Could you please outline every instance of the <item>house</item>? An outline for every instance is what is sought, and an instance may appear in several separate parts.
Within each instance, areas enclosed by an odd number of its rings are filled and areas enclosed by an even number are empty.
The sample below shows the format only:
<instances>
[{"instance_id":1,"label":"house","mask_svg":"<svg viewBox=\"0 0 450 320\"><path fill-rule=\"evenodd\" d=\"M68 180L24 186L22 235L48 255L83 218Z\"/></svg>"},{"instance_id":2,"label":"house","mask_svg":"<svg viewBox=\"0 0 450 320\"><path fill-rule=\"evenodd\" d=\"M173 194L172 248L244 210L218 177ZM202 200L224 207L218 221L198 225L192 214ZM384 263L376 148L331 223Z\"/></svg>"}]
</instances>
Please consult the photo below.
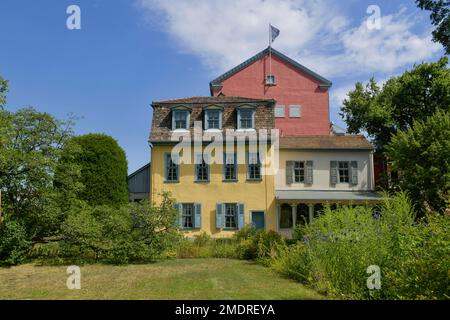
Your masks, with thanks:
<instances>
[{"instance_id":1,"label":"house","mask_svg":"<svg viewBox=\"0 0 450 320\"><path fill-rule=\"evenodd\" d=\"M240 96L264 99L274 99L277 104L275 110L275 125L280 131L280 136L317 135L328 135L330 131L329 108L329 90L332 84L331 82L281 53L272 48L267 48L209 83L211 95Z\"/></svg>"},{"instance_id":2,"label":"house","mask_svg":"<svg viewBox=\"0 0 450 320\"><path fill-rule=\"evenodd\" d=\"M274 153L270 139L264 138L265 132L274 129L274 101L258 99L224 96L216 97L198 97L152 102L153 116L152 127L149 141L152 149L151 184L150 198L157 203L160 199L161 192L167 191L176 199L179 216L179 226L186 231L186 236L192 236L203 231L218 237L227 237L251 222L259 229L276 230L275 207L275 190L272 158Z\"/></svg>"},{"instance_id":3,"label":"house","mask_svg":"<svg viewBox=\"0 0 450 320\"><path fill-rule=\"evenodd\" d=\"M129 196L129 202L138 202L149 198L150 186L151 181L150 176L150 162L134 172L127 176L127 180Z\"/></svg>"},{"instance_id":4,"label":"house","mask_svg":"<svg viewBox=\"0 0 450 320\"><path fill-rule=\"evenodd\" d=\"M152 149L151 182L150 198L157 202L160 191L170 191L177 202L180 226L185 229L188 237L204 231L217 237L229 236L249 222L259 229L276 230L289 238L297 223L308 223L320 212L324 205L373 203L379 200L374 191L373 147L362 135L350 135L329 120L329 97L330 81L272 48L267 48L239 65L210 82L211 97L198 97L152 102L154 113L149 143Z\"/></svg>"}]
</instances>

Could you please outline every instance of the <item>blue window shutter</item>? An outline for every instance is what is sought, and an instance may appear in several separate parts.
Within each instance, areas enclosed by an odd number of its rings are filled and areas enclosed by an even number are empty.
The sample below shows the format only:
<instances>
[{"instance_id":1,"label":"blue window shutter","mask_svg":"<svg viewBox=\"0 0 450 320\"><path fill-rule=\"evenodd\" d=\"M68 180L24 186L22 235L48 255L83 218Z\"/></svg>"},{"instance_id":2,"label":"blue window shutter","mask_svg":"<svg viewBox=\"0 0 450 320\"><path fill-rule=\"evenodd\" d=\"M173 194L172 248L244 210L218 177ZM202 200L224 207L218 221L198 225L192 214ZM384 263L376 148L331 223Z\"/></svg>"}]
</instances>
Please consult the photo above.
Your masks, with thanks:
<instances>
[{"instance_id":1,"label":"blue window shutter","mask_svg":"<svg viewBox=\"0 0 450 320\"><path fill-rule=\"evenodd\" d=\"M241 123L240 118L241 120L240 110L237 110L237 129L240 129L241 127Z\"/></svg>"},{"instance_id":2,"label":"blue window shutter","mask_svg":"<svg viewBox=\"0 0 450 320\"><path fill-rule=\"evenodd\" d=\"M216 228L221 229L219 228L224 228L224 204L220 203L216 204Z\"/></svg>"},{"instance_id":3,"label":"blue window shutter","mask_svg":"<svg viewBox=\"0 0 450 320\"><path fill-rule=\"evenodd\" d=\"M255 115L256 111L254 109L252 112L252 128L255 128Z\"/></svg>"},{"instance_id":4,"label":"blue window shutter","mask_svg":"<svg viewBox=\"0 0 450 320\"><path fill-rule=\"evenodd\" d=\"M182 204L180 203L175 203L174 206L177 212L176 225L181 228L182 228Z\"/></svg>"},{"instance_id":5,"label":"blue window shutter","mask_svg":"<svg viewBox=\"0 0 450 320\"><path fill-rule=\"evenodd\" d=\"M351 161L351 184L356 185L358 184L358 162L356 161Z\"/></svg>"},{"instance_id":6,"label":"blue window shutter","mask_svg":"<svg viewBox=\"0 0 450 320\"><path fill-rule=\"evenodd\" d=\"M237 206L238 208L238 229L242 229L245 225L245 207L243 203L239 203Z\"/></svg>"},{"instance_id":7,"label":"blue window shutter","mask_svg":"<svg viewBox=\"0 0 450 320\"><path fill-rule=\"evenodd\" d=\"M337 178L338 171L337 173L338 162L336 161L330 161L330 183L333 185L337 184L337 183L338 176Z\"/></svg>"},{"instance_id":8,"label":"blue window shutter","mask_svg":"<svg viewBox=\"0 0 450 320\"><path fill-rule=\"evenodd\" d=\"M306 168L305 183L308 184L313 184L313 161L306 161Z\"/></svg>"},{"instance_id":9,"label":"blue window shutter","mask_svg":"<svg viewBox=\"0 0 450 320\"><path fill-rule=\"evenodd\" d=\"M223 168L222 166L223 180L227 179L226 178L226 154L224 151L223 156Z\"/></svg>"},{"instance_id":10,"label":"blue window shutter","mask_svg":"<svg viewBox=\"0 0 450 320\"><path fill-rule=\"evenodd\" d=\"M201 227L201 215L202 207L200 203L195 203L194 206L194 228L196 228L200 229Z\"/></svg>"},{"instance_id":11,"label":"blue window shutter","mask_svg":"<svg viewBox=\"0 0 450 320\"><path fill-rule=\"evenodd\" d=\"M175 159L176 165L176 181L179 181L180 179L180 159L178 155L176 155L174 161Z\"/></svg>"},{"instance_id":12,"label":"blue window shutter","mask_svg":"<svg viewBox=\"0 0 450 320\"><path fill-rule=\"evenodd\" d=\"M172 121L172 130L175 130L175 113L174 109L171 113Z\"/></svg>"},{"instance_id":13,"label":"blue window shutter","mask_svg":"<svg viewBox=\"0 0 450 320\"><path fill-rule=\"evenodd\" d=\"M237 156L237 152L235 152L234 155L234 159L235 167L234 165L235 173L235 179L238 180L238 167Z\"/></svg>"},{"instance_id":14,"label":"blue window shutter","mask_svg":"<svg viewBox=\"0 0 450 320\"><path fill-rule=\"evenodd\" d=\"M210 181L210 160L209 155L206 155L205 153L204 157L207 168L207 181Z\"/></svg>"},{"instance_id":15,"label":"blue window shutter","mask_svg":"<svg viewBox=\"0 0 450 320\"><path fill-rule=\"evenodd\" d=\"M165 180L167 181L169 180L168 173L168 169L171 158L171 154L170 153L166 153L165 156Z\"/></svg>"},{"instance_id":16,"label":"blue window shutter","mask_svg":"<svg viewBox=\"0 0 450 320\"><path fill-rule=\"evenodd\" d=\"M200 162L201 164L202 158L202 154L197 154L199 153L195 154L195 159L194 163L195 171L195 181L198 181L199 167Z\"/></svg>"},{"instance_id":17,"label":"blue window shutter","mask_svg":"<svg viewBox=\"0 0 450 320\"><path fill-rule=\"evenodd\" d=\"M205 130L209 128L208 119L209 121L209 114L208 110L205 110L205 117L204 122L205 120L204 127Z\"/></svg>"},{"instance_id":18,"label":"blue window shutter","mask_svg":"<svg viewBox=\"0 0 450 320\"><path fill-rule=\"evenodd\" d=\"M286 184L292 184L294 179L293 180L294 165L294 161L286 161Z\"/></svg>"},{"instance_id":19,"label":"blue window shutter","mask_svg":"<svg viewBox=\"0 0 450 320\"><path fill-rule=\"evenodd\" d=\"M249 152L246 152L246 176L248 180L250 177L249 162Z\"/></svg>"}]
</instances>

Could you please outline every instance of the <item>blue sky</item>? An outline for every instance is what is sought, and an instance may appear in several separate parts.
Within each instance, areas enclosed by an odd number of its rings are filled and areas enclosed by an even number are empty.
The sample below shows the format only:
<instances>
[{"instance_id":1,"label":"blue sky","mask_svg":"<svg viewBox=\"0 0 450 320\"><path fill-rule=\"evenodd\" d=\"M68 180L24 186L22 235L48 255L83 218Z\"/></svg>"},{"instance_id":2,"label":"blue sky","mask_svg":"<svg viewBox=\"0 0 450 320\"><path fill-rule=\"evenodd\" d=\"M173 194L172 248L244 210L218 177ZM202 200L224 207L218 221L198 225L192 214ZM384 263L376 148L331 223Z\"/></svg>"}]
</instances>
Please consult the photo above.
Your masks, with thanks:
<instances>
[{"instance_id":1,"label":"blue sky","mask_svg":"<svg viewBox=\"0 0 450 320\"><path fill-rule=\"evenodd\" d=\"M267 26L269 22L282 30L273 47L333 81L331 92L331 119L343 126L338 113L340 103L356 81L367 81L372 75L381 81L401 73L416 63L435 60L444 54L441 46L430 41L431 26L427 13L416 8L413 0L390 1L272 0L185 1L179 0L116 0L112 1L100 0L2 0L0 6L0 75L11 82L7 108L14 110L24 106L34 106L39 110L49 112L62 119L72 112L79 117L75 129L77 135L92 132L106 133L113 136L126 151L131 172L148 162L149 152L147 141L151 120L151 101L155 100L198 95L209 95L209 81L267 46ZM66 25L66 8L73 3L81 8L81 30L67 30ZM365 11L370 4L378 5L381 10L381 30L368 30L366 21L370 15Z\"/></svg>"}]
</instances>

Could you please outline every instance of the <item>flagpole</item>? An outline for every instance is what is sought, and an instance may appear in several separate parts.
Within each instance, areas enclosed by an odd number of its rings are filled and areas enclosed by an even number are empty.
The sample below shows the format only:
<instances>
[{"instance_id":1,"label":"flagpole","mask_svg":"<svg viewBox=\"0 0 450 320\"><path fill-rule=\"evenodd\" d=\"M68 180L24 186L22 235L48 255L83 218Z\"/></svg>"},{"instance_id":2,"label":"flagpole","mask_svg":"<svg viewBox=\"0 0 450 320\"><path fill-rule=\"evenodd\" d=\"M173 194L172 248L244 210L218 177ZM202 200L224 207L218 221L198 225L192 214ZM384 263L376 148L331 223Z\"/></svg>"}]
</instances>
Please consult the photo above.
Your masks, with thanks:
<instances>
[{"instance_id":1,"label":"flagpole","mask_svg":"<svg viewBox=\"0 0 450 320\"><path fill-rule=\"evenodd\" d=\"M271 72L271 32L270 23L269 26L269 75L273 74Z\"/></svg>"}]
</instances>

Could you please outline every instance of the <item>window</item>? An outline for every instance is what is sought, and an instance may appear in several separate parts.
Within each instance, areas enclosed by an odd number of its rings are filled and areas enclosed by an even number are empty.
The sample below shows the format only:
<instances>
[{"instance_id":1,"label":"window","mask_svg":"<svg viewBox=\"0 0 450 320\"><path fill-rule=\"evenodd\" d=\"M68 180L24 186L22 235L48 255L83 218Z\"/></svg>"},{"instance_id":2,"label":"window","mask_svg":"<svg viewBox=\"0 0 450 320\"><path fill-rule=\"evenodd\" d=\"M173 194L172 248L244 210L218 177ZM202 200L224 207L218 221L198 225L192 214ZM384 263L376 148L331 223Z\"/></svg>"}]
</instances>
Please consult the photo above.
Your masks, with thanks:
<instances>
[{"instance_id":1,"label":"window","mask_svg":"<svg viewBox=\"0 0 450 320\"><path fill-rule=\"evenodd\" d=\"M349 162L339 161L338 163L338 167L339 183L349 183Z\"/></svg>"},{"instance_id":2,"label":"window","mask_svg":"<svg viewBox=\"0 0 450 320\"><path fill-rule=\"evenodd\" d=\"M292 228L293 224L292 209L291 205L287 204L283 204L281 205L280 214L280 227L281 229L285 229Z\"/></svg>"},{"instance_id":3,"label":"window","mask_svg":"<svg viewBox=\"0 0 450 320\"><path fill-rule=\"evenodd\" d=\"M255 110L253 109L249 109L245 108L247 109L239 109L238 112L238 129L253 129L254 127L254 114Z\"/></svg>"},{"instance_id":4,"label":"window","mask_svg":"<svg viewBox=\"0 0 450 320\"><path fill-rule=\"evenodd\" d=\"M194 205L191 203L185 203L183 204L182 205L182 228L193 228L194 226Z\"/></svg>"},{"instance_id":5,"label":"window","mask_svg":"<svg viewBox=\"0 0 450 320\"><path fill-rule=\"evenodd\" d=\"M285 106L283 105L277 105L275 108L275 117L280 118L286 117L285 116Z\"/></svg>"},{"instance_id":6,"label":"window","mask_svg":"<svg viewBox=\"0 0 450 320\"><path fill-rule=\"evenodd\" d=\"M165 169L166 167L166 181L171 182L176 182L178 181L179 171L179 167L177 163L178 159L178 157L176 160L171 157L173 156L169 153L170 154L166 154Z\"/></svg>"},{"instance_id":7,"label":"window","mask_svg":"<svg viewBox=\"0 0 450 320\"><path fill-rule=\"evenodd\" d=\"M225 153L224 156L224 177L223 177L225 181L236 181L237 179L237 160L236 153Z\"/></svg>"},{"instance_id":8,"label":"window","mask_svg":"<svg viewBox=\"0 0 450 320\"><path fill-rule=\"evenodd\" d=\"M221 110L205 110L205 129L221 129L221 122L222 124L221 117L222 114Z\"/></svg>"},{"instance_id":9,"label":"window","mask_svg":"<svg viewBox=\"0 0 450 320\"><path fill-rule=\"evenodd\" d=\"M172 128L173 130L178 129L187 129L189 128L188 124L189 126L189 112L186 110L174 110L173 113Z\"/></svg>"},{"instance_id":10,"label":"window","mask_svg":"<svg viewBox=\"0 0 450 320\"><path fill-rule=\"evenodd\" d=\"M300 106L298 105L290 105L289 108L289 117L295 118L296 117L300 117L301 115Z\"/></svg>"},{"instance_id":11,"label":"window","mask_svg":"<svg viewBox=\"0 0 450 320\"><path fill-rule=\"evenodd\" d=\"M247 178L250 180L260 180L261 178L261 164L259 159L259 155L256 153L248 153L247 156Z\"/></svg>"},{"instance_id":12,"label":"window","mask_svg":"<svg viewBox=\"0 0 450 320\"><path fill-rule=\"evenodd\" d=\"M196 156L195 169L195 174L196 181L209 181L209 166L207 162L205 160L203 155L201 154L197 154Z\"/></svg>"},{"instance_id":13,"label":"window","mask_svg":"<svg viewBox=\"0 0 450 320\"><path fill-rule=\"evenodd\" d=\"M275 75L270 75L272 74L266 76L266 85L274 85L276 84L276 80Z\"/></svg>"},{"instance_id":14,"label":"window","mask_svg":"<svg viewBox=\"0 0 450 320\"><path fill-rule=\"evenodd\" d=\"M233 229L237 228L237 205L233 203L229 203L225 204L225 228L228 228Z\"/></svg>"},{"instance_id":15,"label":"window","mask_svg":"<svg viewBox=\"0 0 450 320\"><path fill-rule=\"evenodd\" d=\"M294 164L294 182L296 183L300 183L305 181L305 163L300 161L295 161Z\"/></svg>"}]
</instances>

